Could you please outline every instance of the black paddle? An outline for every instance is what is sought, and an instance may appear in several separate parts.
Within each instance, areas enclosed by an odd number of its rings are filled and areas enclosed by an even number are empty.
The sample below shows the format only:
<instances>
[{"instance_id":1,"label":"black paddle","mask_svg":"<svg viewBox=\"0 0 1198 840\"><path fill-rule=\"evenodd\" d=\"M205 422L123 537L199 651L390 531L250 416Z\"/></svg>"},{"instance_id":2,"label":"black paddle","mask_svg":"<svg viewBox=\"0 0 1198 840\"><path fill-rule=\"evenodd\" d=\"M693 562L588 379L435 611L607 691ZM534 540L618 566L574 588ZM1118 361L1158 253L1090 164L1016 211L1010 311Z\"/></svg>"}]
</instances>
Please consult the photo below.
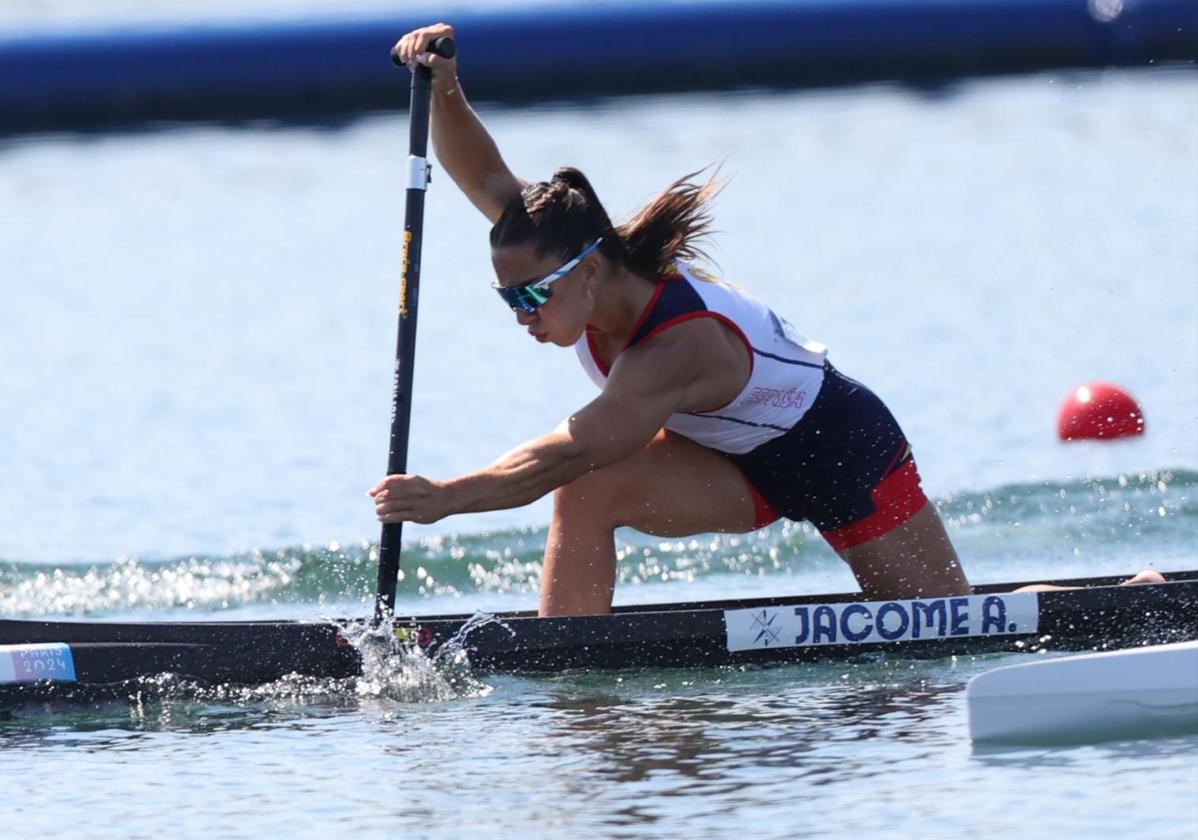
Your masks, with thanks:
<instances>
[{"instance_id":1,"label":"black paddle","mask_svg":"<svg viewBox=\"0 0 1198 840\"><path fill-rule=\"evenodd\" d=\"M406 473L415 349L425 194L428 181L427 145L431 99L431 69L425 66L417 66L412 73L409 118L409 156L400 286L399 314L390 442L387 475ZM383 524L380 542L376 601L374 620L377 624L393 613L401 551L402 523ZM427 51L451 59L457 52L452 38L442 37L430 43ZM393 51L391 60L402 67Z\"/></svg>"}]
</instances>

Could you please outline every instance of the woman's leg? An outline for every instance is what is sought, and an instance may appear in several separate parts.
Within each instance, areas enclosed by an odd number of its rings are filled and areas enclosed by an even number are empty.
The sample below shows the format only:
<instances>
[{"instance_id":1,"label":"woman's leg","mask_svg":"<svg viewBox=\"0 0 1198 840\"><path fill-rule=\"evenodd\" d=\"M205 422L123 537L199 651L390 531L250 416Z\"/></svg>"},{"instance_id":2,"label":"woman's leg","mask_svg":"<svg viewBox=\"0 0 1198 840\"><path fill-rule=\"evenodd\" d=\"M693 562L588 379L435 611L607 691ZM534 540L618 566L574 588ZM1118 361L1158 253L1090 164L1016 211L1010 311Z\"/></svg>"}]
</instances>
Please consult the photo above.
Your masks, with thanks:
<instances>
[{"instance_id":1,"label":"woman's leg","mask_svg":"<svg viewBox=\"0 0 1198 840\"><path fill-rule=\"evenodd\" d=\"M839 552L840 556L850 565L866 598L873 600L967 594L971 591L954 549L935 507L930 502L907 522L883 536ZM1164 577L1154 570L1144 570L1121 584L1163 583ZM1034 584L1022 587L1015 591L1053 591L1074 588L1048 584Z\"/></svg>"},{"instance_id":2,"label":"woman's leg","mask_svg":"<svg viewBox=\"0 0 1198 840\"><path fill-rule=\"evenodd\" d=\"M543 565L540 602L540 615L577 615L610 612L615 576L614 529L626 525L648 534L671 537L714 532L749 532L755 527L756 511L752 490L740 469L724 456L664 429L648 446L626 460L588 474L554 492L554 506Z\"/></svg>"},{"instance_id":3,"label":"woman's leg","mask_svg":"<svg viewBox=\"0 0 1198 840\"><path fill-rule=\"evenodd\" d=\"M971 590L954 549L936 508L929 502L903 524L881 536L838 552L851 567L866 599L875 600L968 594Z\"/></svg>"}]
</instances>

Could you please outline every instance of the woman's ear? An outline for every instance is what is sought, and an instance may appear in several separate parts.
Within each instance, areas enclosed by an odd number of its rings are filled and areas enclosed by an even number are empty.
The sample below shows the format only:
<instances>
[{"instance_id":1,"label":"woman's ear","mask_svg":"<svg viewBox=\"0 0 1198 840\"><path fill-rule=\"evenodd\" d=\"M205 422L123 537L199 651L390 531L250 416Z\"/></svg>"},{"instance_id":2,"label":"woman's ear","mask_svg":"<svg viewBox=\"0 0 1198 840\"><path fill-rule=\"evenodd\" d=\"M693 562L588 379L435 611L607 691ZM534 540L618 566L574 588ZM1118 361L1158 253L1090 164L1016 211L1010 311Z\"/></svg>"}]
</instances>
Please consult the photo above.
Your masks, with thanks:
<instances>
[{"instance_id":1,"label":"woman's ear","mask_svg":"<svg viewBox=\"0 0 1198 840\"><path fill-rule=\"evenodd\" d=\"M590 254L583 262L581 266L583 270L584 287L589 295L593 295L601 269L600 261Z\"/></svg>"}]
</instances>

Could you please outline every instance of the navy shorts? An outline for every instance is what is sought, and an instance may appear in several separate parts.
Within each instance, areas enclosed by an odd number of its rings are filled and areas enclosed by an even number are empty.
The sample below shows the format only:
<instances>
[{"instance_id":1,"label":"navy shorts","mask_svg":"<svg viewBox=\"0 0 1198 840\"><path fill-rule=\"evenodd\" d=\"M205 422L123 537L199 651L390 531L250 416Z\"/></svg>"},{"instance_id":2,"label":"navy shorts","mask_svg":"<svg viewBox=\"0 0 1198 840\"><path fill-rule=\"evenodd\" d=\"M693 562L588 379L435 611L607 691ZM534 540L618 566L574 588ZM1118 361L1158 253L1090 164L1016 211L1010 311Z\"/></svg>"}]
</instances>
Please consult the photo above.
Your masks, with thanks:
<instances>
[{"instance_id":1,"label":"navy shorts","mask_svg":"<svg viewBox=\"0 0 1198 840\"><path fill-rule=\"evenodd\" d=\"M791 430L747 453L728 456L745 474L756 494L758 528L779 518L810 521L837 551L880 537L909 520L927 504L907 439L890 411L872 391L825 363L824 381L811 408Z\"/></svg>"}]
</instances>

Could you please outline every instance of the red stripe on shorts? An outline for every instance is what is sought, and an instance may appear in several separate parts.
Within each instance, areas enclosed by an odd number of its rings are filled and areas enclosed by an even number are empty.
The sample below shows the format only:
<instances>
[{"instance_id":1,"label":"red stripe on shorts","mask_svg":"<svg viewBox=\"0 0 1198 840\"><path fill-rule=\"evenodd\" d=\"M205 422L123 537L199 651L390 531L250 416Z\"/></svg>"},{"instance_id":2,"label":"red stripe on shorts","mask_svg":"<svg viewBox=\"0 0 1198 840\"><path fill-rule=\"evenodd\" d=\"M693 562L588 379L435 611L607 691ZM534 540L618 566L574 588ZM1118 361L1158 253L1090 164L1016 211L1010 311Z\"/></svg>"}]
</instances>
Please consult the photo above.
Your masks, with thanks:
<instances>
[{"instance_id":1,"label":"red stripe on shorts","mask_svg":"<svg viewBox=\"0 0 1198 840\"><path fill-rule=\"evenodd\" d=\"M920 485L920 479L914 459L909 459L870 492L876 509L866 517L840 529L821 532L824 538L833 549L839 552L881 537L907 522L928 503Z\"/></svg>"}]
</instances>

